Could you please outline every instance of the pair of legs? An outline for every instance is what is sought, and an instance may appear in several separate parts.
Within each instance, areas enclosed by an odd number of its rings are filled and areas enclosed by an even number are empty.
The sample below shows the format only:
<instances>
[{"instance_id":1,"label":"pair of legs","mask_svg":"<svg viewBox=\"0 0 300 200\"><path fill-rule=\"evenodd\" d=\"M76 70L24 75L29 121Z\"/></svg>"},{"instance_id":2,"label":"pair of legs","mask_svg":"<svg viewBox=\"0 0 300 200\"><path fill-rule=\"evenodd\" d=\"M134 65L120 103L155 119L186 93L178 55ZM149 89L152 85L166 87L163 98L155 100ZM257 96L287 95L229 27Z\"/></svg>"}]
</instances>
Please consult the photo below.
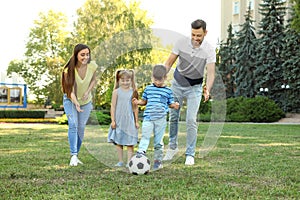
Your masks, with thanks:
<instances>
[{"instance_id":1,"label":"pair of legs","mask_svg":"<svg viewBox=\"0 0 300 200\"><path fill-rule=\"evenodd\" d=\"M152 133L154 133L154 160L159 161L161 161L163 156L163 146L164 148L163 137L165 132L166 126L166 117L163 117L163 118L151 121L151 120L144 119L142 125L142 137L139 144L138 151L139 152L145 152L147 151Z\"/></svg>"},{"instance_id":2,"label":"pair of legs","mask_svg":"<svg viewBox=\"0 0 300 200\"><path fill-rule=\"evenodd\" d=\"M64 95L63 100L63 104L66 115L68 119L68 138L70 149L70 153L73 157L73 155L78 155L79 152L81 147L82 142L84 137L84 133L85 127L90 115L90 113L92 109L92 103L90 102L87 104L81 106L82 111L84 112L77 112L75 105L72 102L66 95Z\"/></svg>"},{"instance_id":3,"label":"pair of legs","mask_svg":"<svg viewBox=\"0 0 300 200\"><path fill-rule=\"evenodd\" d=\"M202 85L200 84L192 86L186 87L181 86L174 80L173 80L171 88L173 92L175 101L179 102L182 108L183 99L186 98L187 105L186 118L186 129L187 133L186 140L186 153L185 151L186 156L190 156L195 157L195 150L197 139L197 131L198 127L197 120L197 115L199 108L201 100L202 94ZM180 114L180 107L178 110L170 109L170 116L169 123L170 121L169 138L169 149L173 150L177 148L178 144L178 125Z\"/></svg>"},{"instance_id":4,"label":"pair of legs","mask_svg":"<svg viewBox=\"0 0 300 200\"><path fill-rule=\"evenodd\" d=\"M116 143L116 148L118 156L119 163L117 165L119 164L120 165L122 164L123 166L123 147L125 146L117 144ZM131 146L127 146L127 162L128 164L133 155L134 150L134 146L133 145Z\"/></svg>"}]
</instances>

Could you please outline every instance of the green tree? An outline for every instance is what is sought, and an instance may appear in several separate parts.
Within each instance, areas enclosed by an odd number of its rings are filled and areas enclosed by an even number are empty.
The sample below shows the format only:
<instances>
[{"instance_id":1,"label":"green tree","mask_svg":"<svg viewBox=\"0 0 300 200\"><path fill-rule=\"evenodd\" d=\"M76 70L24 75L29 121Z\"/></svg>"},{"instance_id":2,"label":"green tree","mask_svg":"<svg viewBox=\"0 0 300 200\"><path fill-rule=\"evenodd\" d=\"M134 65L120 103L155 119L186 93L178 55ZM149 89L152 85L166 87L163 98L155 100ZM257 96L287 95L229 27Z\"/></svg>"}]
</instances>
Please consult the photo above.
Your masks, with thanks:
<instances>
[{"instance_id":1,"label":"green tree","mask_svg":"<svg viewBox=\"0 0 300 200\"><path fill-rule=\"evenodd\" d=\"M218 54L217 53L218 62L219 62L217 67L222 77L226 91L226 98L234 97L235 89L234 79L234 75L236 71L235 66L235 59L236 49L234 36L232 28L232 24L229 24L227 31L228 32L228 36L226 42L221 41Z\"/></svg>"},{"instance_id":2,"label":"green tree","mask_svg":"<svg viewBox=\"0 0 300 200\"><path fill-rule=\"evenodd\" d=\"M30 31L28 40L26 44L25 60L16 60L9 63L7 74L10 75L14 72L20 75L26 82L30 91L36 96L37 103L42 104L48 96L53 101L57 103L62 101L61 97L61 93L57 91L60 86L60 68L65 62L68 56L66 46L66 42L68 41L67 20L66 16L59 12L57 13L51 10L47 14L39 13L39 19L34 21L34 27Z\"/></svg>"},{"instance_id":3,"label":"green tree","mask_svg":"<svg viewBox=\"0 0 300 200\"><path fill-rule=\"evenodd\" d=\"M284 23L285 9L284 2L280 0L264 0L260 5L259 10L262 16L262 19L259 24L259 29L258 33L260 37L258 40L258 47L257 68L255 72L255 75L257 83L255 88L258 92L261 87L269 89L268 97L272 99L278 103L283 98L283 94L281 92L281 87L283 79L283 58L280 52L283 50L283 46L285 31Z\"/></svg>"},{"instance_id":4,"label":"green tree","mask_svg":"<svg viewBox=\"0 0 300 200\"><path fill-rule=\"evenodd\" d=\"M151 73L151 67L149 64L151 61L150 53L152 49L152 41L153 37L150 27L152 20L146 18L146 11L141 10L138 3L134 2L127 4L121 0L87 0L83 6L77 10L78 20L75 24L75 29L74 36L76 42L83 42L90 46L92 50L92 55L96 61L99 67L99 74L98 76L100 80L95 93L95 104L99 104L102 105L110 102L111 94L114 82L115 71L120 68L127 69L135 69L137 80L139 82L146 82L141 78L146 78L146 80L150 78L149 73Z\"/></svg>"},{"instance_id":5,"label":"green tree","mask_svg":"<svg viewBox=\"0 0 300 200\"><path fill-rule=\"evenodd\" d=\"M235 67L236 69L235 77L236 91L235 90L236 96L255 97L256 93L255 88L255 81L254 72L256 68L256 46L257 46L254 26L252 25L254 21L252 20L250 7L249 7L245 16L245 23L241 25L242 27L240 31L236 33L237 37L236 44L237 47Z\"/></svg>"},{"instance_id":6,"label":"green tree","mask_svg":"<svg viewBox=\"0 0 300 200\"><path fill-rule=\"evenodd\" d=\"M300 0L292 0L292 1L294 4L292 9L294 10L293 13L294 11L293 21L292 19L291 25L292 29L297 30L295 31L300 32Z\"/></svg>"},{"instance_id":7,"label":"green tree","mask_svg":"<svg viewBox=\"0 0 300 200\"><path fill-rule=\"evenodd\" d=\"M281 94L282 92L284 95L280 106L285 108L284 110L288 112L300 112L300 98L299 100L300 92L300 36L300 32L297 32L292 26L291 21L295 15L295 11L293 8L291 14L292 18L288 22L286 28L286 32L283 44L283 50L281 53L284 58L283 67L284 68L283 75L283 81L284 85L289 85L289 89L282 88Z\"/></svg>"}]
</instances>

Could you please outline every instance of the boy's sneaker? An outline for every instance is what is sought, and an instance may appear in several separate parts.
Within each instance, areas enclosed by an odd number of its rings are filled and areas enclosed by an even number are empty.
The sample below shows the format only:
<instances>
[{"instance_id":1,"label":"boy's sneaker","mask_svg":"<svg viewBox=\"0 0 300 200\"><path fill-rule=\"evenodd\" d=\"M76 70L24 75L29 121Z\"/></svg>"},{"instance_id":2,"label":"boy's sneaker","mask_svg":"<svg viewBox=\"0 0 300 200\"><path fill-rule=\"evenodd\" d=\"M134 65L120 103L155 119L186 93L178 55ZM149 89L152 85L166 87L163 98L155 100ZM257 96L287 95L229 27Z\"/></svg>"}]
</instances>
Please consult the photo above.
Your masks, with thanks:
<instances>
[{"instance_id":1,"label":"boy's sneaker","mask_svg":"<svg viewBox=\"0 0 300 200\"><path fill-rule=\"evenodd\" d=\"M157 170L163 168L162 162L158 160L156 160L154 161L153 170Z\"/></svg>"},{"instance_id":2,"label":"boy's sneaker","mask_svg":"<svg viewBox=\"0 0 300 200\"><path fill-rule=\"evenodd\" d=\"M137 154L140 155L146 156L146 152L144 151L138 151Z\"/></svg>"},{"instance_id":3,"label":"boy's sneaker","mask_svg":"<svg viewBox=\"0 0 300 200\"><path fill-rule=\"evenodd\" d=\"M194 157L192 156L186 156L185 166L186 165L194 165Z\"/></svg>"},{"instance_id":4,"label":"boy's sneaker","mask_svg":"<svg viewBox=\"0 0 300 200\"><path fill-rule=\"evenodd\" d=\"M70 166L77 166L78 164L78 160L77 155L72 155L70 162Z\"/></svg>"},{"instance_id":5,"label":"boy's sneaker","mask_svg":"<svg viewBox=\"0 0 300 200\"><path fill-rule=\"evenodd\" d=\"M178 153L179 149L177 147L176 149L172 150L174 149L168 149L165 156L164 155L163 161L165 161L172 160L174 156Z\"/></svg>"},{"instance_id":6,"label":"boy's sneaker","mask_svg":"<svg viewBox=\"0 0 300 200\"><path fill-rule=\"evenodd\" d=\"M123 162L119 162L114 166L117 167L122 167L123 166Z\"/></svg>"}]
</instances>

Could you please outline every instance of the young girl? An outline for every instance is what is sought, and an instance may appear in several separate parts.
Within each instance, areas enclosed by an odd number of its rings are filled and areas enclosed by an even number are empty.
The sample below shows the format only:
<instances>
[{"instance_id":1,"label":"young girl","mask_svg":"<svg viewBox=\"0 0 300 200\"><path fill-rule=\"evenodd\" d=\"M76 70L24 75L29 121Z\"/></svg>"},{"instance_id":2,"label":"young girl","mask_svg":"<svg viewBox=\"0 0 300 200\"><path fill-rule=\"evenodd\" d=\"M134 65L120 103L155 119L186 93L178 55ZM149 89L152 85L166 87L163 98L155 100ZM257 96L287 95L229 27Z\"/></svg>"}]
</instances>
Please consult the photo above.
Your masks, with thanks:
<instances>
[{"instance_id":1,"label":"young girl","mask_svg":"<svg viewBox=\"0 0 300 200\"><path fill-rule=\"evenodd\" d=\"M119 167L123 166L123 146L127 146L127 155L128 163L133 155L134 147L137 143L138 139L138 130L139 126L138 119L138 108L136 104L132 104L132 98L137 98L138 95L134 80L134 70L118 70L116 73L114 90L112 95L111 110L111 125L109 131L108 138L108 142L115 143L119 162L115 166Z\"/></svg>"}]
</instances>

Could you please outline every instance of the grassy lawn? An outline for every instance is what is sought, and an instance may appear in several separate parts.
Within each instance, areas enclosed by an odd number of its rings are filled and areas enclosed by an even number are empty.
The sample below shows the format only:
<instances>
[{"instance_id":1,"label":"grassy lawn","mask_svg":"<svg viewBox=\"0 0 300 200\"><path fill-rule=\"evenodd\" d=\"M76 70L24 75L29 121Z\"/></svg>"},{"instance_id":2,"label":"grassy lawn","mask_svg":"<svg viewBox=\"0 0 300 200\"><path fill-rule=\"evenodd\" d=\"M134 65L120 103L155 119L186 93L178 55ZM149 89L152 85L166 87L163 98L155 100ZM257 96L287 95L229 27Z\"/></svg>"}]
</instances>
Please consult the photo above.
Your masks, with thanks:
<instances>
[{"instance_id":1,"label":"grassy lawn","mask_svg":"<svg viewBox=\"0 0 300 200\"><path fill-rule=\"evenodd\" d=\"M92 150L83 145L79 158L85 163L76 167L69 167L69 148L67 138L67 126L48 124L0 124L0 189L1 199L142 199L285 199L300 199L300 193L300 125L264 124L248 124L226 123L215 147L203 158L196 154L195 166L185 166L183 155L170 164L166 165L163 169L140 176L132 175L124 171L109 167L100 160L102 153L96 155L97 148ZM200 124L199 128L198 147L200 147L209 124ZM104 152L100 144L99 152ZM92 142L87 139L86 143Z\"/></svg>"}]
</instances>

